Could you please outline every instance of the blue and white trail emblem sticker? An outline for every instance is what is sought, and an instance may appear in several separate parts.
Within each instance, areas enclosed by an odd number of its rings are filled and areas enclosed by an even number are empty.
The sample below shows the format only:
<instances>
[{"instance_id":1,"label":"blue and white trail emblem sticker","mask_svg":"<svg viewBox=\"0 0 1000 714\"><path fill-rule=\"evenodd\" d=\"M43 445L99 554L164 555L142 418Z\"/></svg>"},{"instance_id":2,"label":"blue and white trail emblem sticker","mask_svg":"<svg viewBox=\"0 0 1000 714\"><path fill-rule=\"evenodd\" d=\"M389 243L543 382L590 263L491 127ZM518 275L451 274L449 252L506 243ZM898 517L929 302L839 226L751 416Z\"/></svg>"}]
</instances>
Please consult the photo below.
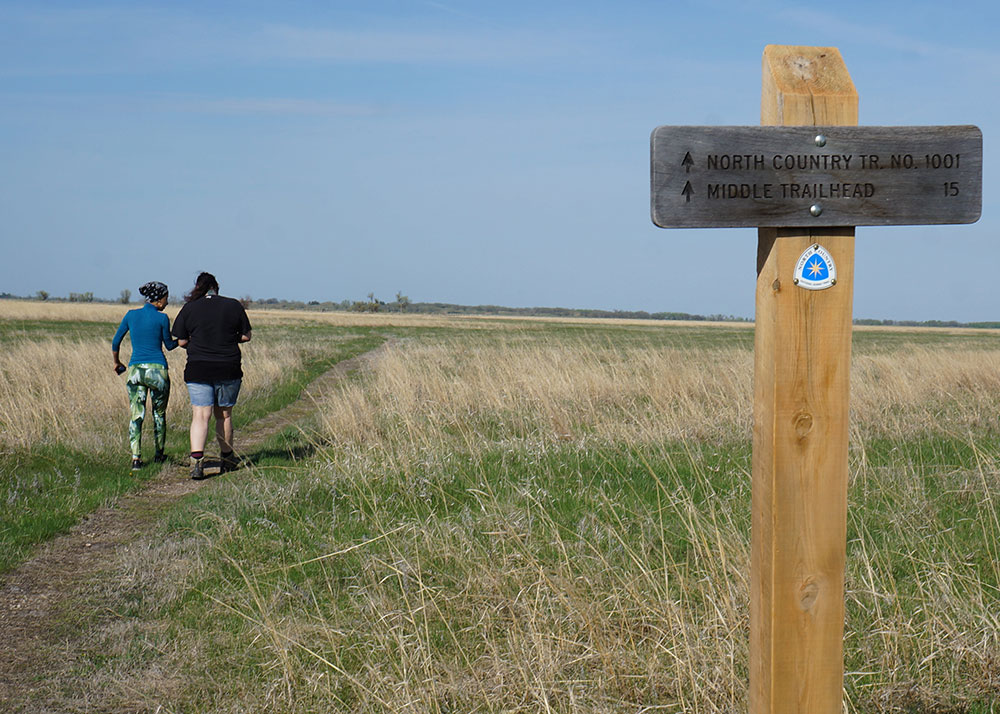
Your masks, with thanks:
<instances>
[{"instance_id":1,"label":"blue and white trail emblem sticker","mask_svg":"<svg viewBox=\"0 0 1000 714\"><path fill-rule=\"evenodd\" d=\"M797 261L794 274L793 283L799 287L809 290L820 290L828 288L836 284L836 267L832 257L828 251L818 244L814 244L803 253Z\"/></svg>"}]
</instances>

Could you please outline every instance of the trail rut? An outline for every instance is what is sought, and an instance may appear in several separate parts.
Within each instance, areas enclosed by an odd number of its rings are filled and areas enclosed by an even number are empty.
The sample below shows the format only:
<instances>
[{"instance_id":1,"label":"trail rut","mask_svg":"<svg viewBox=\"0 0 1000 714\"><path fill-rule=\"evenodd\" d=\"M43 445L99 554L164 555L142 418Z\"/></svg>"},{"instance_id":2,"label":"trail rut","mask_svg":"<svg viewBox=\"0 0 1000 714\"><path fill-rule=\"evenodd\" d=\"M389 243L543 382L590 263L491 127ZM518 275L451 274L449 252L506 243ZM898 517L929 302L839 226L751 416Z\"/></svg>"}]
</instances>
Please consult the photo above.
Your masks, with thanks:
<instances>
[{"instance_id":1,"label":"trail rut","mask_svg":"<svg viewBox=\"0 0 1000 714\"><path fill-rule=\"evenodd\" d=\"M71 601L91 598L89 591L95 590L94 576L110 567L118 550L154 528L158 516L166 507L187 495L211 485L213 478L193 482L188 476L187 458L166 466L143 488L91 513L68 532L43 545L33 557L14 570L0 577L0 710L18 712L61 712L35 696L37 685L56 667L63 669L72 664L74 645L85 634L69 627L57 617ZM341 362L311 382L295 402L254 422L236 433L237 454L245 455L279 431L308 417L316 408L316 402L353 371L366 368L394 342L390 339L374 350ZM110 711L98 701L84 706L85 711ZM209 475L216 473L218 461L206 460Z\"/></svg>"}]
</instances>

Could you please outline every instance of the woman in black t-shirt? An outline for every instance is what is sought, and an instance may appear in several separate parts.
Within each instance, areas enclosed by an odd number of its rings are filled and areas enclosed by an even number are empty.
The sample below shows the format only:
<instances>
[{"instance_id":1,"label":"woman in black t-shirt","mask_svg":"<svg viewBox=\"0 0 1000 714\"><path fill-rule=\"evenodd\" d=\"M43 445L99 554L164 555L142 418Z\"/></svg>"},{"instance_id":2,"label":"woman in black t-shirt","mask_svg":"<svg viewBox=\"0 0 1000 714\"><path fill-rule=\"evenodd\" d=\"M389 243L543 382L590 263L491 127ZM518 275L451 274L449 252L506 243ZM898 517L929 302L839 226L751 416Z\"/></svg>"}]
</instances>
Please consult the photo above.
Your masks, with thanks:
<instances>
[{"instance_id":1,"label":"woman in black t-shirt","mask_svg":"<svg viewBox=\"0 0 1000 714\"><path fill-rule=\"evenodd\" d=\"M210 418L214 415L216 436L220 449L220 474L238 468L233 449L232 410L238 398L242 377L240 344L251 340L251 325L240 301L218 295L219 288L216 278L210 273L202 272L173 324L172 332L181 347L187 349L187 363L184 374L192 406L192 420L190 429L191 459L191 478L204 479L204 450Z\"/></svg>"}]
</instances>

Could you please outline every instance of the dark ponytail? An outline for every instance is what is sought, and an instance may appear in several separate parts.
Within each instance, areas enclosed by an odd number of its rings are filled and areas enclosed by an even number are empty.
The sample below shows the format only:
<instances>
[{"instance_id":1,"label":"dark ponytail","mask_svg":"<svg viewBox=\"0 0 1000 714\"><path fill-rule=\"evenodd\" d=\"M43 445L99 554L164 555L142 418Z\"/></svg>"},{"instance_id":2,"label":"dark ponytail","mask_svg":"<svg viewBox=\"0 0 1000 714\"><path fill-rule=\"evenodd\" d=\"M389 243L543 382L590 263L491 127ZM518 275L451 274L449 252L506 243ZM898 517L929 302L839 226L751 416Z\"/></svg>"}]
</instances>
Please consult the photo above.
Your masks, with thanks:
<instances>
[{"instance_id":1,"label":"dark ponytail","mask_svg":"<svg viewBox=\"0 0 1000 714\"><path fill-rule=\"evenodd\" d=\"M203 272L199 274L193 290L185 296L185 301L190 302L199 299L211 291L218 293L219 287L217 280L213 275L207 272Z\"/></svg>"}]
</instances>

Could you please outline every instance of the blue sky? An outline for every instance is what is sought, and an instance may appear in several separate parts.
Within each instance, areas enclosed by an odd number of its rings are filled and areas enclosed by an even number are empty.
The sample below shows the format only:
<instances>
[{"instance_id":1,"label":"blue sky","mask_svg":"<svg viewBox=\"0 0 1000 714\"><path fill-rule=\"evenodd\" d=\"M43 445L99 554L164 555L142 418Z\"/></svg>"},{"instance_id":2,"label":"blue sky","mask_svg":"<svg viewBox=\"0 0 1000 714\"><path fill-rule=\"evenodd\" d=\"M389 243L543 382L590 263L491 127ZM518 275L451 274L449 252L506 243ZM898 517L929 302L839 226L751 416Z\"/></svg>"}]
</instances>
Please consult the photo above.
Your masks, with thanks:
<instances>
[{"instance_id":1,"label":"blue sky","mask_svg":"<svg viewBox=\"0 0 1000 714\"><path fill-rule=\"evenodd\" d=\"M373 0L346 2L0 2L0 291L17 294L87 292L110 299L151 279L167 282L178 296L202 269L216 274L226 295L314 300L364 299L369 292L390 301L399 290L415 301L679 311L753 316L755 229L662 230L649 218L649 134L659 124L759 124L761 52L768 43L835 46L841 50L860 96L861 125L977 124L984 133L983 219L972 225L858 228L854 316L898 319L999 320L1000 308L992 266L1000 261L995 173L1000 81L1000 11L994 2L751 2L493 2Z\"/></svg>"}]
</instances>

